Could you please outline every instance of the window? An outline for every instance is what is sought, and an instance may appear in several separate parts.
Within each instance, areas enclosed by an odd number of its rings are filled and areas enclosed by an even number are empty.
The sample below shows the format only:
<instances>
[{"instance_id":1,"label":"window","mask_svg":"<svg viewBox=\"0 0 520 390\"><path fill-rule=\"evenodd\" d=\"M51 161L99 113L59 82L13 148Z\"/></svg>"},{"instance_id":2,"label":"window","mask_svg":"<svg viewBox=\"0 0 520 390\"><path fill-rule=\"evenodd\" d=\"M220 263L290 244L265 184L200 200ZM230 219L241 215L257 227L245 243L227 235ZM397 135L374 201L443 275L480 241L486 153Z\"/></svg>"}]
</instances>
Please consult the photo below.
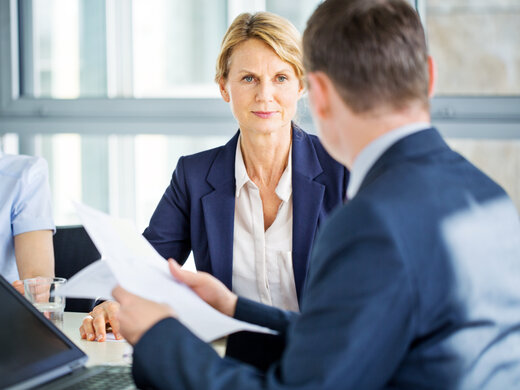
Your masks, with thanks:
<instances>
[{"instance_id":1,"label":"window","mask_svg":"<svg viewBox=\"0 0 520 390\"><path fill-rule=\"evenodd\" d=\"M441 130L447 129L448 143L503 186L520 209L520 114L520 47L516 37L520 36L520 8L517 0L505 0L494 2L485 2L477 0L455 0L447 2L440 0L425 0L422 4L422 17L426 24L430 50L437 64L438 78L436 93L438 97L433 103L434 123L438 123Z\"/></svg>"},{"instance_id":2,"label":"window","mask_svg":"<svg viewBox=\"0 0 520 390\"><path fill-rule=\"evenodd\" d=\"M520 35L520 5L517 0L489 2L476 1L459 1L426 0L426 9L425 16L428 33L430 51L436 60L439 70L437 88L437 93L441 95L494 96L509 96L520 95L520 47L517 39Z\"/></svg>"},{"instance_id":3,"label":"window","mask_svg":"<svg viewBox=\"0 0 520 390\"><path fill-rule=\"evenodd\" d=\"M119 97L156 98L161 97L218 97L218 91L213 82L214 65L221 39L227 27L226 1L138 0L119 1L106 0L23 0L22 31L27 31L22 36L22 51L27 55L22 65L24 79L22 95L39 98L44 97L63 99L86 97L114 98Z\"/></svg>"}]
</instances>

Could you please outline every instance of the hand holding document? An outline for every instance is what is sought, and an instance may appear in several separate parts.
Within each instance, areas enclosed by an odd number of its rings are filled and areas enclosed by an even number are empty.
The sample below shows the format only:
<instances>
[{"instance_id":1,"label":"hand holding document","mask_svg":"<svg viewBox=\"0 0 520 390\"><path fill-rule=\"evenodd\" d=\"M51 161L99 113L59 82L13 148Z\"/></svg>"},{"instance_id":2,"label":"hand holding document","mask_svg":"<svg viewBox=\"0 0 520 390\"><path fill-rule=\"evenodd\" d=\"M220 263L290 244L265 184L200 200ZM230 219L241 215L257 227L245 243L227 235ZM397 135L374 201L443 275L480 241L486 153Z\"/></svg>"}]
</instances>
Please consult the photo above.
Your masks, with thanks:
<instances>
[{"instance_id":1,"label":"hand holding document","mask_svg":"<svg viewBox=\"0 0 520 390\"><path fill-rule=\"evenodd\" d=\"M263 333L277 333L269 329L251 324L228 317L214 309L202 300L187 286L175 280L169 271L167 263L135 228L131 222L114 218L82 204L76 204L77 211L87 231L103 258L90 265L72 277L60 291L60 295L74 297L111 299L111 291L118 284L130 292L150 300L169 304L177 314L179 320L196 335L203 340L208 342L235 332L245 330Z\"/></svg>"}]
</instances>

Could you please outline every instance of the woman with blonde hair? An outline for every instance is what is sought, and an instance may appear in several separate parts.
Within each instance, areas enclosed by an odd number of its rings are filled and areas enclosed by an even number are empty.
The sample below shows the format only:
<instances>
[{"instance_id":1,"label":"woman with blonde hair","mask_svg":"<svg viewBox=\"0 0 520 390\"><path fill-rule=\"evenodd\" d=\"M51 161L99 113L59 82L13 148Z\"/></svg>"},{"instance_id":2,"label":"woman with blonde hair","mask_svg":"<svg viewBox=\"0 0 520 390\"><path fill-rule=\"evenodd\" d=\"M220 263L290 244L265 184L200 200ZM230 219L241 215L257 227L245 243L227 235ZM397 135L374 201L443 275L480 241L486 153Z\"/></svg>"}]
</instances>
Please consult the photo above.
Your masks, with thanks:
<instances>
[{"instance_id":1,"label":"woman with blonde hair","mask_svg":"<svg viewBox=\"0 0 520 390\"><path fill-rule=\"evenodd\" d=\"M307 134L294 123L298 101L304 92L304 76L300 36L295 27L286 19L268 12L240 14L233 22L225 34L217 61L215 80L218 84L223 99L229 104L240 129L226 145L179 159L170 184L159 203L144 234L147 239L163 257L174 259L182 265L192 250L197 269L213 275L240 296L288 310L298 311L312 245L317 229L327 215L343 201L349 173L326 153L316 136ZM117 337L118 325L112 314L119 308L117 303L105 302L94 309L80 329L83 339L103 341L105 337L105 325L109 322ZM231 337L228 343L228 353L236 357L253 356L262 354L251 352L251 348L263 347L252 341Z\"/></svg>"}]
</instances>

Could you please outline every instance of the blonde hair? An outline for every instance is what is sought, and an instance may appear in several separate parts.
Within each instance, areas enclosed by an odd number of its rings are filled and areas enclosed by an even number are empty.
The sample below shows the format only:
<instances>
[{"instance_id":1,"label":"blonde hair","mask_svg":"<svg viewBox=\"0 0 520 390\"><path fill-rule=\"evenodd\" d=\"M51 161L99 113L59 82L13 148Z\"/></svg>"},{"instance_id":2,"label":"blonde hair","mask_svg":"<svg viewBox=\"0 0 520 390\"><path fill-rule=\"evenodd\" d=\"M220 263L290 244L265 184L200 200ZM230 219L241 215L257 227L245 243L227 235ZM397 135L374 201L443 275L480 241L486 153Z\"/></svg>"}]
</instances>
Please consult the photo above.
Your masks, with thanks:
<instances>
[{"instance_id":1,"label":"blonde hair","mask_svg":"<svg viewBox=\"0 0 520 390\"><path fill-rule=\"evenodd\" d=\"M273 13L265 12L258 12L253 14L247 13L243 13L236 17L228 29L223 39L220 52L217 59L215 81L218 83L228 77L231 60L231 56L234 48L241 43L253 38L263 42L273 49L278 56L284 61L292 65L296 74L302 85L304 76L303 59L301 41L301 37L297 29L286 19Z\"/></svg>"}]
</instances>

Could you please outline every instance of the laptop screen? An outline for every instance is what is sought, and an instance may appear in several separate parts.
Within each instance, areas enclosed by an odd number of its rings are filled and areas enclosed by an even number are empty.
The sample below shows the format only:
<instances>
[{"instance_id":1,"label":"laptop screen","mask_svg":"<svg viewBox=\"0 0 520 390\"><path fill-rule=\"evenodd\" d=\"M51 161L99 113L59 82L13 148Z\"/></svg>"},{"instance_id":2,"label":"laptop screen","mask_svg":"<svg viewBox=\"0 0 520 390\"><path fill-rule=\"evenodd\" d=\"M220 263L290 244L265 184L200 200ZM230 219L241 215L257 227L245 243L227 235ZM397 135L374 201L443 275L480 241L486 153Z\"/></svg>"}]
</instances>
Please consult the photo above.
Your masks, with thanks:
<instances>
[{"instance_id":1,"label":"laptop screen","mask_svg":"<svg viewBox=\"0 0 520 390\"><path fill-rule=\"evenodd\" d=\"M74 366L82 363L86 358L84 353L68 339L49 321L7 282L4 278L0 276L0 363L0 388L18 385L24 383L33 385L40 383L38 377L43 376L45 381L53 378L48 375L56 370L62 374L70 370L69 365Z\"/></svg>"}]
</instances>

